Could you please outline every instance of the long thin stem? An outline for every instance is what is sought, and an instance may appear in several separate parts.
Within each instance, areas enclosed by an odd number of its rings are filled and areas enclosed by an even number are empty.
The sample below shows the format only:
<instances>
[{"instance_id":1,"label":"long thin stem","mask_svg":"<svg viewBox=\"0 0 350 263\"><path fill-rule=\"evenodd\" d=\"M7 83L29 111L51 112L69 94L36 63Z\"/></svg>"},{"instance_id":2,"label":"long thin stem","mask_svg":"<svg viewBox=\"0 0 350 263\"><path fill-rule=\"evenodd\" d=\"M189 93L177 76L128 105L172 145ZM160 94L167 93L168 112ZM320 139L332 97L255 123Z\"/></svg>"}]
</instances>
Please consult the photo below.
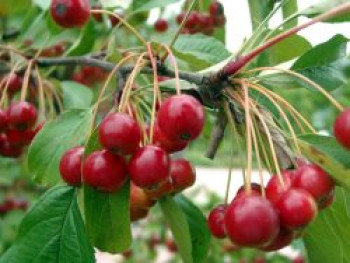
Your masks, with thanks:
<instances>
[{"instance_id":1,"label":"long thin stem","mask_svg":"<svg viewBox=\"0 0 350 263\"><path fill-rule=\"evenodd\" d=\"M246 137L247 157L247 172L246 176L247 176L246 180L247 184L245 186L247 193L251 193L251 186L252 166L252 143L251 122L250 108L249 101L249 93L248 88L245 82L242 82L242 86L244 94L244 107L245 111L246 129Z\"/></svg>"}]
</instances>

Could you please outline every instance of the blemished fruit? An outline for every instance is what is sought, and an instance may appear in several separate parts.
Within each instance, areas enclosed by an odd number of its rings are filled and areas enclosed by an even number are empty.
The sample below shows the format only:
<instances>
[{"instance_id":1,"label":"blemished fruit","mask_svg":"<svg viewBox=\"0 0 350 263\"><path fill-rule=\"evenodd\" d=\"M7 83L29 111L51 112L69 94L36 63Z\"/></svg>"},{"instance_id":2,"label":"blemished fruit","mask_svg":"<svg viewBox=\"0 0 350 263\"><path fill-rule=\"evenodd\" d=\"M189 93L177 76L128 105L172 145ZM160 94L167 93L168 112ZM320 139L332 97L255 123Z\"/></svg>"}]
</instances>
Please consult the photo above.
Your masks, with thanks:
<instances>
[{"instance_id":1,"label":"blemished fruit","mask_svg":"<svg viewBox=\"0 0 350 263\"><path fill-rule=\"evenodd\" d=\"M75 186L80 186L82 181L82 159L84 151L83 147L78 146L71 149L70 149L64 153L60 161L59 168L60 173L62 178L68 185Z\"/></svg>"},{"instance_id":2,"label":"blemished fruit","mask_svg":"<svg viewBox=\"0 0 350 263\"><path fill-rule=\"evenodd\" d=\"M7 110L8 125L14 129L21 130L25 130L33 127L35 124L37 120L37 112L35 107L31 103L23 101L19 101L21 102L13 102Z\"/></svg>"},{"instance_id":3,"label":"blemished fruit","mask_svg":"<svg viewBox=\"0 0 350 263\"><path fill-rule=\"evenodd\" d=\"M266 199L260 196L252 195L244 196L237 199L233 200L227 208L225 215L224 222L227 235L233 243L239 246L258 247L270 244L277 236L280 228L278 215L270 202Z\"/></svg>"},{"instance_id":4,"label":"blemished fruit","mask_svg":"<svg viewBox=\"0 0 350 263\"><path fill-rule=\"evenodd\" d=\"M289 245L293 240L294 236L294 232L290 230L283 228L281 228L278 235L272 243L267 246L261 248L261 250L268 252L272 251L276 251L285 247Z\"/></svg>"},{"instance_id":5,"label":"blemished fruit","mask_svg":"<svg viewBox=\"0 0 350 263\"><path fill-rule=\"evenodd\" d=\"M158 19L154 25L155 30L160 33L163 33L167 31L169 26L167 21L164 19L159 19L159 21Z\"/></svg>"},{"instance_id":6,"label":"blemished fruit","mask_svg":"<svg viewBox=\"0 0 350 263\"><path fill-rule=\"evenodd\" d=\"M156 145L160 147L169 153L172 153L180 151L184 149L185 149L188 144L188 143L183 141L179 141L169 140L162 132L158 126L159 125L155 125L154 129L154 133L153 140L154 145Z\"/></svg>"},{"instance_id":7,"label":"blemished fruit","mask_svg":"<svg viewBox=\"0 0 350 263\"><path fill-rule=\"evenodd\" d=\"M150 199L155 200L157 200L165 195L173 193L174 188L172 182L169 177L169 179L162 183L158 188L152 189L145 189L145 191Z\"/></svg>"},{"instance_id":8,"label":"blemished fruit","mask_svg":"<svg viewBox=\"0 0 350 263\"><path fill-rule=\"evenodd\" d=\"M89 0L52 0L50 10L53 20L59 25L64 28L70 28L81 27L85 25L88 21L90 16L90 7Z\"/></svg>"},{"instance_id":9,"label":"blemished fruit","mask_svg":"<svg viewBox=\"0 0 350 263\"><path fill-rule=\"evenodd\" d=\"M130 201L131 207L140 208L148 208L152 207L155 203L155 201L151 199L143 189L135 185L136 184L131 183L130 186Z\"/></svg>"},{"instance_id":10,"label":"blemished fruit","mask_svg":"<svg viewBox=\"0 0 350 263\"><path fill-rule=\"evenodd\" d=\"M346 108L343 112L339 114L334 123L333 128L334 134L339 144L348 149L350 149L350 108Z\"/></svg>"},{"instance_id":11,"label":"blemished fruit","mask_svg":"<svg viewBox=\"0 0 350 263\"><path fill-rule=\"evenodd\" d=\"M297 230L306 226L313 221L317 214L317 206L313 198L309 193L304 190L300 189L291 189L286 192L281 197L276 205L276 208L279 214L280 220L282 226L288 229Z\"/></svg>"},{"instance_id":12,"label":"blemished fruit","mask_svg":"<svg viewBox=\"0 0 350 263\"><path fill-rule=\"evenodd\" d=\"M322 203L334 190L335 184L332 178L320 167L315 164L307 164L309 165L304 165L298 168L295 178L293 181L293 187L303 189L310 193L313 197L317 203Z\"/></svg>"},{"instance_id":13,"label":"blemished fruit","mask_svg":"<svg viewBox=\"0 0 350 263\"><path fill-rule=\"evenodd\" d=\"M122 187L127 178L127 166L125 160L121 156L112 153L106 150L102 150L93 153L86 158L83 165L83 178L84 182L91 187L104 192L114 192Z\"/></svg>"},{"instance_id":14,"label":"blemished fruit","mask_svg":"<svg viewBox=\"0 0 350 263\"><path fill-rule=\"evenodd\" d=\"M190 162L185 159L181 158L175 160L171 160L170 165L170 174L172 182L174 189L175 192L179 192L187 188L188 188L194 184L196 179L196 175L195 171Z\"/></svg>"},{"instance_id":15,"label":"blemished fruit","mask_svg":"<svg viewBox=\"0 0 350 263\"><path fill-rule=\"evenodd\" d=\"M124 113L116 113L107 116L102 122L99 127L99 141L103 147L113 152L125 154L130 154L135 152L139 147L141 139L141 131L139 126L133 118L128 115Z\"/></svg>"},{"instance_id":16,"label":"blemished fruit","mask_svg":"<svg viewBox=\"0 0 350 263\"><path fill-rule=\"evenodd\" d=\"M191 96L187 95L176 95L170 97L164 101L160 108L158 112L157 118L157 122L160 129L163 133L169 140L182 141L190 141L196 139L200 134L204 126L205 116L203 107L198 100Z\"/></svg>"},{"instance_id":17,"label":"blemished fruit","mask_svg":"<svg viewBox=\"0 0 350 263\"><path fill-rule=\"evenodd\" d=\"M132 182L136 185L142 188L147 189L155 189L159 187L164 182L169 179L170 166L170 162L168 154L164 150L159 147L152 145L148 145L139 149L133 156L130 161L129 166L129 171Z\"/></svg>"},{"instance_id":18,"label":"blemished fruit","mask_svg":"<svg viewBox=\"0 0 350 263\"><path fill-rule=\"evenodd\" d=\"M226 233L224 224L224 220L226 209L226 205L221 204L223 205L219 205L212 210L209 215L207 221L208 226L211 233L214 237L221 239L226 237Z\"/></svg>"},{"instance_id":19,"label":"blemished fruit","mask_svg":"<svg viewBox=\"0 0 350 263\"><path fill-rule=\"evenodd\" d=\"M266 196L269 201L273 204L275 205L279 200L282 195L291 188L292 184L292 181L290 176L290 172L287 170L281 173L281 176L283 180L284 184L283 186L281 182L278 175L274 175L269 181L266 187Z\"/></svg>"}]
</instances>

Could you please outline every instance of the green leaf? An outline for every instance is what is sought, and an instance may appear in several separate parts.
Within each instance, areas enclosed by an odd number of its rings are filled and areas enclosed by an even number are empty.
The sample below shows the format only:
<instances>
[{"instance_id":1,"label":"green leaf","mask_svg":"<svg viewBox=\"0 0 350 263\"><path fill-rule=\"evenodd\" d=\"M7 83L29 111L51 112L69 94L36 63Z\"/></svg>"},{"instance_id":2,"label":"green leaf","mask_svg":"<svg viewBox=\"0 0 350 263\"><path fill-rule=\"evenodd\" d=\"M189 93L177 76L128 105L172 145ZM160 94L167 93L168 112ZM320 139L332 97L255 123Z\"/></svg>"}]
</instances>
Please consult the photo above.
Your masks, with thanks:
<instances>
[{"instance_id":1,"label":"green leaf","mask_svg":"<svg viewBox=\"0 0 350 263\"><path fill-rule=\"evenodd\" d=\"M173 48L174 54L181 59L187 62L192 67L198 70L208 67L221 62L231 56L231 54L220 41L212 37L207 36L200 34L193 35L180 35Z\"/></svg>"},{"instance_id":2,"label":"green leaf","mask_svg":"<svg viewBox=\"0 0 350 263\"><path fill-rule=\"evenodd\" d=\"M301 70L306 69L312 67L316 67L325 66L344 58L346 56L346 52L347 44L349 40L342 35L336 35L326 42L318 45L313 48L307 52L296 61L291 68L293 70Z\"/></svg>"},{"instance_id":3,"label":"green leaf","mask_svg":"<svg viewBox=\"0 0 350 263\"><path fill-rule=\"evenodd\" d=\"M174 3L179 2L179 0L134 0L132 5L133 9L134 12L147 11L148 11L154 8L160 8L168 6L169 4L173 4Z\"/></svg>"},{"instance_id":4,"label":"green leaf","mask_svg":"<svg viewBox=\"0 0 350 263\"><path fill-rule=\"evenodd\" d=\"M192 255L192 247L191 236L187 219L185 215L180 208L173 199L172 197L166 196L159 200L159 203L164 215L171 230L175 241L177 245L180 254L184 263L190 263L194 262Z\"/></svg>"},{"instance_id":5,"label":"green leaf","mask_svg":"<svg viewBox=\"0 0 350 263\"><path fill-rule=\"evenodd\" d=\"M306 52L312 48L312 46L304 37L297 35L292 35L292 36L284 40L270 48L261 54L258 59L258 65L267 66L272 66L280 64L291 60L302 55ZM279 29L275 34L270 37L272 37L283 32Z\"/></svg>"},{"instance_id":6,"label":"green leaf","mask_svg":"<svg viewBox=\"0 0 350 263\"><path fill-rule=\"evenodd\" d=\"M79 209L77 202L77 189L65 186L60 186L52 189L45 193L28 213L25 217L20 225L17 239L13 246L0 258L0 263L22 263L26 262L49 263L64 263L68 262L83 263L91 263L95 262L93 249L89 242L85 232L84 224Z\"/></svg>"},{"instance_id":7,"label":"green leaf","mask_svg":"<svg viewBox=\"0 0 350 263\"><path fill-rule=\"evenodd\" d=\"M63 91L63 105L65 109L80 108L85 108L90 106L93 98L93 94L91 90L87 87L83 85L76 82L70 81L62 81L61 83L61 87Z\"/></svg>"},{"instance_id":8,"label":"green leaf","mask_svg":"<svg viewBox=\"0 0 350 263\"><path fill-rule=\"evenodd\" d=\"M291 16L298 12L298 4L297 0L290 0L288 1L282 5L282 8L283 20L285 20ZM297 18L290 21L288 23L284 24L283 29L285 30L290 29L298 25L298 20Z\"/></svg>"},{"instance_id":9,"label":"green leaf","mask_svg":"<svg viewBox=\"0 0 350 263\"><path fill-rule=\"evenodd\" d=\"M253 30L257 29L257 28L270 13L273 10L274 2L273 0L258 1L254 0L248 0L249 7L251 19L252 28Z\"/></svg>"},{"instance_id":10,"label":"green leaf","mask_svg":"<svg viewBox=\"0 0 350 263\"><path fill-rule=\"evenodd\" d=\"M336 192L336 199L332 206L325 210L320 212L315 222L308 228L305 236L304 237L304 241L307 251L310 263L316 263L320 262L324 263L343 262L350 262L350 219L348 211L350 208L349 203L350 193L344 189L338 188Z\"/></svg>"},{"instance_id":11,"label":"green leaf","mask_svg":"<svg viewBox=\"0 0 350 263\"><path fill-rule=\"evenodd\" d=\"M322 0L317 3L302 11L300 14L309 17L314 17L326 12L342 4L348 3L348 0ZM350 21L350 14L346 12L346 14L339 15L327 21L328 22L346 22Z\"/></svg>"},{"instance_id":12,"label":"green leaf","mask_svg":"<svg viewBox=\"0 0 350 263\"><path fill-rule=\"evenodd\" d=\"M92 123L92 109L74 109L64 113L58 118L46 124L38 135L34 139L29 149L28 156L28 166L29 170L34 176L35 180L42 184L53 185L60 181L59 164L61 157L65 151L74 146L76 146L84 142L89 135Z\"/></svg>"},{"instance_id":13,"label":"green leaf","mask_svg":"<svg viewBox=\"0 0 350 263\"><path fill-rule=\"evenodd\" d=\"M32 0L13 0L9 1L7 0L3 1L4 0L0 1L0 17L3 16L8 16L24 11L28 8L30 7L31 1Z\"/></svg>"},{"instance_id":14,"label":"green leaf","mask_svg":"<svg viewBox=\"0 0 350 263\"><path fill-rule=\"evenodd\" d=\"M89 22L86 24L81 32L79 37L77 40L68 51L66 55L73 56L77 56L84 55L90 52L93 48L95 43L95 39L97 38L97 33L95 29L93 20L94 19L90 18Z\"/></svg>"},{"instance_id":15,"label":"green leaf","mask_svg":"<svg viewBox=\"0 0 350 263\"><path fill-rule=\"evenodd\" d=\"M334 138L326 136L316 135L304 135L299 137L298 143L303 155L313 162L317 164L327 171L338 184L350 190L350 152L346 150L338 144Z\"/></svg>"},{"instance_id":16,"label":"green leaf","mask_svg":"<svg viewBox=\"0 0 350 263\"><path fill-rule=\"evenodd\" d=\"M129 194L130 186L127 182L122 189L112 194L99 192L87 186L84 186L84 204L85 218L88 235L94 246L103 251L106 251L112 253L119 253L128 249L131 245L132 238L130 224L130 209ZM97 128L92 135L85 149L85 156L101 148L100 144L98 142L98 132Z\"/></svg>"},{"instance_id":17,"label":"green leaf","mask_svg":"<svg viewBox=\"0 0 350 263\"><path fill-rule=\"evenodd\" d=\"M178 195L173 199L181 209L185 215L188 223L191 237L192 247L192 254L193 262L197 263L203 262L207 255L209 248L210 244L211 236L210 232L208 228L206 219L201 211L187 198L183 195Z\"/></svg>"},{"instance_id":18,"label":"green leaf","mask_svg":"<svg viewBox=\"0 0 350 263\"><path fill-rule=\"evenodd\" d=\"M42 9L44 10L48 10L50 6L51 2L46 0L34 0L33 2Z\"/></svg>"}]
</instances>

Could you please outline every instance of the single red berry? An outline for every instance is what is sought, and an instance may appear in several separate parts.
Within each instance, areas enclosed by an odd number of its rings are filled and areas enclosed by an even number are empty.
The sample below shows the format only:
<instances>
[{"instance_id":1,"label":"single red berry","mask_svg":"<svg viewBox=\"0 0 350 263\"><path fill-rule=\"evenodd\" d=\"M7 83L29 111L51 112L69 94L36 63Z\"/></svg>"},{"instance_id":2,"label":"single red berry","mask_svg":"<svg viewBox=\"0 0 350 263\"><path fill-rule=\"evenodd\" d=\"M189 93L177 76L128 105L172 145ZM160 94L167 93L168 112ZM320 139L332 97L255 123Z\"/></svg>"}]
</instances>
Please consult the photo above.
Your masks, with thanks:
<instances>
[{"instance_id":1,"label":"single red berry","mask_svg":"<svg viewBox=\"0 0 350 263\"><path fill-rule=\"evenodd\" d=\"M185 149L189 142L169 140L163 133L158 126L159 125L155 125L154 130L153 143L158 146L160 147L169 153L172 153L180 151L184 149Z\"/></svg>"},{"instance_id":2,"label":"single red berry","mask_svg":"<svg viewBox=\"0 0 350 263\"><path fill-rule=\"evenodd\" d=\"M160 33L163 33L167 31L168 29L168 22L164 19L161 19L157 20L154 26L155 30Z\"/></svg>"},{"instance_id":3,"label":"single red berry","mask_svg":"<svg viewBox=\"0 0 350 263\"><path fill-rule=\"evenodd\" d=\"M175 253L178 251L177 245L176 244L174 240L172 239L167 239L166 242L166 246L170 252Z\"/></svg>"},{"instance_id":4,"label":"single red berry","mask_svg":"<svg viewBox=\"0 0 350 263\"><path fill-rule=\"evenodd\" d=\"M60 161L59 168L60 173L63 180L68 184L72 186L80 186L82 181L82 159L84 151L83 147L78 146L71 149L70 149L64 153Z\"/></svg>"},{"instance_id":5,"label":"single red berry","mask_svg":"<svg viewBox=\"0 0 350 263\"><path fill-rule=\"evenodd\" d=\"M210 213L208 217L207 222L209 229L212 235L217 238L222 239L226 237L226 233L224 224L224 220L226 209L226 205L221 204L215 207Z\"/></svg>"},{"instance_id":6,"label":"single red berry","mask_svg":"<svg viewBox=\"0 0 350 263\"><path fill-rule=\"evenodd\" d=\"M75 73L74 73L72 77L72 80L79 83L84 84L85 84L85 79L84 74L80 71Z\"/></svg>"},{"instance_id":7,"label":"single red berry","mask_svg":"<svg viewBox=\"0 0 350 263\"><path fill-rule=\"evenodd\" d=\"M272 251L276 251L281 249L289 245L290 245L294 238L294 232L290 230L283 228L281 228L278 235L274 240L272 243L267 246L262 247L261 250L268 252Z\"/></svg>"},{"instance_id":8,"label":"single red berry","mask_svg":"<svg viewBox=\"0 0 350 263\"><path fill-rule=\"evenodd\" d=\"M185 17L185 13L181 13L177 15L176 20L177 24L179 24L180 25L183 21Z\"/></svg>"},{"instance_id":9,"label":"single red berry","mask_svg":"<svg viewBox=\"0 0 350 263\"><path fill-rule=\"evenodd\" d=\"M139 126L135 120L127 114L121 113L115 113L107 116L102 122L99 127L99 141L103 147L111 151L115 152L119 152L123 154L130 154L136 151L139 147L141 139L141 131Z\"/></svg>"},{"instance_id":10,"label":"single red berry","mask_svg":"<svg viewBox=\"0 0 350 263\"><path fill-rule=\"evenodd\" d=\"M130 203L131 207L139 208L143 208L146 209L152 207L155 203L155 201L151 199L143 189L139 187L132 183L130 185Z\"/></svg>"},{"instance_id":11,"label":"single red berry","mask_svg":"<svg viewBox=\"0 0 350 263\"><path fill-rule=\"evenodd\" d=\"M64 44L58 44L54 46L53 47L53 51L55 56L59 56L63 54L65 50Z\"/></svg>"},{"instance_id":12,"label":"single red berry","mask_svg":"<svg viewBox=\"0 0 350 263\"><path fill-rule=\"evenodd\" d=\"M122 187L127 178L127 166L125 160L121 156L117 155L105 150L101 150L93 153L86 158L83 165L83 181L88 185L99 190L106 192L114 192Z\"/></svg>"},{"instance_id":13,"label":"single red berry","mask_svg":"<svg viewBox=\"0 0 350 263\"><path fill-rule=\"evenodd\" d=\"M343 111L343 112L339 114L334 123L333 129L335 137L339 144L348 149L350 149L350 108L348 108Z\"/></svg>"},{"instance_id":14,"label":"single red berry","mask_svg":"<svg viewBox=\"0 0 350 263\"><path fill-rule=\"evenodd\" d=\"M188 188L194 184L196 179L196 173L190 162L182 158L180 158L175 160L171 160L170 165L170 174L174 189L175 192L179 192L187 188Z\"/></svg>"},{"instance_id":15,"label":"single red berry","mask_svg":"<svg viewBox=\"0 0 350 263\"><path fill-rule=\"evenodd\" d=\"M149 198L153 200L157 200L166 195L173 193L174 189L172 181L169 179L162 183L158 188L152 189L145 189L145 191Z\"/></svg>"},{"instance_id":16,"label":"single red berry","mask_svg":"<svg viewBox=\"0 0 350 263\"><path fill-rule=\"evenodd\" d=\"M221 15L225 14L224 13L224 9L223 5L219 2L217 1L213 1L210 6L209 8L209 12L211 15L211 16L215 17Z\"/></svg>"},{"instance_id":17,"label":"single red berry","mask_svg":"<svg viewBox=\"0 0 350 263\"><path fill-rule=\"evenodd\" d=\"M169 179L170 166L170 162L168 154L164 150L159 147L153 145L149 145L139 149L133 156L130 161L129 166L129 171L132 182L136 185L142 188L147 189L154 189L159 187L164 182Z\"/></svg>"},{"instance_id":18,"label":"single red berry","mask_svg":"<svg viewBox=\"0 0 350 263\"><path fill-rule=\"evenodd\" d=\"M8 83L7 90L9 93L13 94L21 90L23 82L23 77L15 73L11 74L9 74L6 78L6 82L4 83Z\"/></svg>"},{"instance_id":19,"label":"single red berry","mask_svg":"<svg viewBox=\"0 0 350 263\"><path fill-rule=\"evenodd\" d=\"M7 114L8 120L10 127L11 127L18 130L25 130L30 128L34 126L37 120L37 112L35 107L31 103L23 101L19 101L21 102L13 102L7 110Z\"/></svg>"},{"instance_id":20,"label":"single red berry","mask_svg":"<svg viewBox=\"0 0 350 263\"><path fill-rule=\"evenodd\" d=\"M321 168L315 164L307 164L309 165L304 165L298 168L293 183L293 188L300 188L305 190L311 194L317 203L323 202L334 190L335 184L332 178Z\"/></svg>"},{"instance_id":21,"label":"single red berry","mask_svg":"<svg viewBox=\"0 0 350 263\"><path fill-rule=\"evenodd\" d=\"M286 170L281 173L282 180L283 178L283 186L278 175L274 175L269 181L266 187L266 196L269 201L274 205L278 202L282 195L292 187L292 183L290 175L290 171Z\"/></svg>"},{"instance_id":22,"label":"single red berry","mask_svg":"<svg viewBox=\"0 0 350 263\"><path fill-rule=\"evenodd\" d=\"M313 198L309 193L304 190L300 189L291 189L283 194L276 205L280 217L281 225L289 229L297 229L302 228L306 226L313 221L317 214L317 206Z\"/></svg>"},{"instance_id":23,"label":"single red berry","mask_svg":"<svg viewBox=\"0 0 350 263\"><path fill-rule=\"evenodd\" d=\"M62 27L67 28L81 27L85 25L88 21L90 16L90 7L89 0L52 0L50 8L50 11L54 21Z\"/></svg>"},{"instance_id":24,"label":"single red berry","mask_svg":"<svg viewBox=\"0 0 350 263\"><path fill-rule=\"evenodd\" d=\"M200 134L204 126L205 116L203 108L201 104L194 97L187 95L176 95L168 98L164 102L161 106L158 112L157 118L157 122L160 129L163 133L169 140L182 141L190 141L196 139Z\"/></svg>"},{"instance_id":25,"label":"single red berry","mask_svg":"<svg viewBox=\"0 0 350 263\"><path fill-rule=\"evenodd\" d=\"M0 154L1 155L5 157L12 158L17 158L21 156L23 151L24 150L20 147L15 147L11 145L7 139L7 137L5 137L5 140L1 139ZM1 137L3 137L2 135Z\"/></svg>"},{"instance_id":26,"label":"single red berry","mask_svg":"<svg viewBox=\"0 0 350 263\"><path fill-rule=\"evenodd\" d=\"M235 200L228 206L226 211L224 221L226 232L232 242L239 246L246 246L255 247L267 245L273 241L278 235L280 226L278 216L270 202L266 199L260 196L252 195L247 195L249 196L242 197Z\"/></svg>"},{"instance_id":27,"label":"single red berry","mask_svg":"<svg viewBox=\"0 0 350 263\"><path fill-rule=\"evenodd\" d=\"M195 11L194 11L189 15L188 19L185 24L186 28L194 28L198 26L199 20L199 13Z\"/></svg>"},{"instance_id":28,"label":"single red berry","mask_svg":"<svg viewBox=\"0 0 350 263\"><path fill-rule=\"evenodd\" d=\"M8 128L8 117L5 111L4 111L0 109L0 132L3 132L7 130Z\"/></svg>"}]
</instances>

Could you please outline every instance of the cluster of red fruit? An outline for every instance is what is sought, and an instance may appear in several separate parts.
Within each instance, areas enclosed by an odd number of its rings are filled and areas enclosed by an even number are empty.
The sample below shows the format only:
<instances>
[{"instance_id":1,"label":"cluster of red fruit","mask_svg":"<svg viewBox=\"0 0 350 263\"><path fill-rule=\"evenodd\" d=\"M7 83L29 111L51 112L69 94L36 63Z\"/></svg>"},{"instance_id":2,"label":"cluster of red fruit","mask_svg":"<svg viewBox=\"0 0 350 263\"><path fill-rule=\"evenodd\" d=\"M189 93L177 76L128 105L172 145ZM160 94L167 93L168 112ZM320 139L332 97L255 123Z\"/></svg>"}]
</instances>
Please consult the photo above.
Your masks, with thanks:
<instances>
[{"instance_id":1,"label":"cluster of red fruit","mask_svg":"<svg viewBox=\"0 0 350 263\"><path fill-rule=\"evenodd\" d=\"M16 158L21 155L25 146L29 145L42 126L42 125L37 126L39 127L34 128L37 121L37 112L35 106L28 102L22 101L14 102L9 106L7 110L0 110L0 155L6 157Z\"/></svg>"},{"instance_id":2,"label":"cluster of red fruit","mask_svg":"<svg viewBox=\"0 0 350 263\"><path fill-rule=\"evenodd\" d=\"M0 215L4 215L9 212L16 210L23 210L23 211L27 210L28 206L28 202L26 200L20 199L6 198L0 205Z\"/></svg>"},{"instance_id":3,"label":"cluster of red fruit","mask_svg":"<svg viewBox=\"0 0 350 263\"><path fill-rule=\"evenodd\" d=\"M100 68L96 67L95 67L86 66L82 67L77 71L73 74L72 79L73 80L84 85L90 86L98 82L104 81L107 77L107 73Z\"/></svg>"},{"instance_id":4,"label":"cluster of red fruit","mask_svg":"<svg viewBox=\"0 0 350 263\"><path fill-rule=\"evenodd\" d=\"M131 220L137 220L146 216L150 207L154 205L156 200L166 194L177 193L194 184L195 180L195 172L189 161L182 159L171 159L169 154L182 150L192 141L199 136L204 126L205 118L203 107L196 99L188 95L175 95L166 99L159 108L153 135L152 144L142 146L142 136L145 132L132 116L122 113L109 114L101 123L98 130L99 140L104 149L91 153L81 164L84 151L83 147L78 147L68 150L63 156L60 163L60 172L64 181L73 186L79 186L82 182L100 191L111 193L118 191L130 177L131 181L130 197L131 201Z\"/></svg>"},{"instance_id":5,"label":"cluster of red fruit","mask_svg":"<svg viewBox=\"0 0 350 263\"><path fill-rule=\"evenodd\" d=\"M240 247L252 247L267 251L274 251L282 248L290 244L292 240L301 236L303 229L313 221L317 215L318 210L324 209L332 204L334 200L335 190L335 184L329 175L317 165L300 162L299 167L295 170L286 170L281 173L281 176L276 175L271 178L266 187L266 197L262 197L263 187L257 184L252 184L250 193L243 188L240 188L232 202L228 205L220 205L213 209L209 215L208 220L208 225L213 235L218 238L225 238L227 235L231 241L236 245Z\"/></svg>"}]
</instances>

